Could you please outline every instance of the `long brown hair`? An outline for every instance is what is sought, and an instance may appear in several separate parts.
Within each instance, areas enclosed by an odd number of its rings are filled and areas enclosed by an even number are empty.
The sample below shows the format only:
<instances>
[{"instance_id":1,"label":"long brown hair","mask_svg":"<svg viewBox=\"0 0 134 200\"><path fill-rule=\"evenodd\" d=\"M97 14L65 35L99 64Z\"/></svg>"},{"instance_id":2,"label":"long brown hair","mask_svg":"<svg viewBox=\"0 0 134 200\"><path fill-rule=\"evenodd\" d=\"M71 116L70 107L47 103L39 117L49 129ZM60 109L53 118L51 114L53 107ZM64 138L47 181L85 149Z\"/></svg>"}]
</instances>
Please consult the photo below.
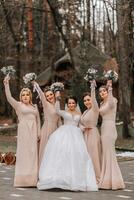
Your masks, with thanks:
<instances>
[{"instance_id":1,"label":"long brown hair","mask_svg":"<svg viewBox=\"0 0 134 200\"><path fill-rule=\"evenodd\" d=\"M103 88L107 90L108 92L108 87L105 85L101 85L99 88L99 92L101 88Z\"/></svg>"},{"instance_id":2,"label":"long brown hair","mask_svg":"<svg viewBox=\"0 0 134 200\"><path fill-rule=\"evenodd\" d=\"M106 89L107 93L108 91L108 87L105 85L103 85L99 87L99 92L100 93L101 88ZM100 101L102 101L102 99L100 95L99 93L99 96Z\"/></svg>"},{"instance_id":3,"label":"long brown hair","mask_svg":"<svg viewBox=\"0 0 134 200\"><path fill-rule=\"evenodd\" d=\"M89 92L84 92L82 98L84 101L84 97L88 96L91 97L91 93Z\"/></svg>"}]
</instances>

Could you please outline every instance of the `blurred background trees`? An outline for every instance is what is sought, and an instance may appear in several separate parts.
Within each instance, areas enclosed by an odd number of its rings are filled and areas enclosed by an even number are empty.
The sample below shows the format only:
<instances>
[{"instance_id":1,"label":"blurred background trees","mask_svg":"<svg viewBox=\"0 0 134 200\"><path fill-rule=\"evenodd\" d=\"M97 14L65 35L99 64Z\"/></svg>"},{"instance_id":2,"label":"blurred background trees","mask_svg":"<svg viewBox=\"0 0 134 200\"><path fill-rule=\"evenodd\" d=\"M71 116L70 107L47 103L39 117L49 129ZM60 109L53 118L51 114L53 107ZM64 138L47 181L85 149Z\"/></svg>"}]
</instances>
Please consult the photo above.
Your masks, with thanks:
<instances>
[{"instance_id":1,"label":"blurred background trees","mask_svg":"<svg viewBox=\"0 0 134 200\"><path fill-rule=\"evenodd\" d=\"M16 67L16 79L10 83L13 84L12 91L13 95L17 98L20 88L23 87L22 77L25 73L32 72L39 74L48 69L51 68L50 73L53 74L54 65L64 55L68 54L70 59L72 69L77 68L76 53L74 55L74 50L78 45L83 46L85 40L93 45L105 55L107 55L116 60L118 64L119 80L119 88L118 92L119 102L119 119L124 121L123 137L129 137L129 127L132 123L132 114L134 111L134 43L134 0L5 0L0 0L0 63L1 69L3 66L12 65ZM0 97L0 115L2 116L11 114L9 107L2 94ZM83 49L80 56L82 61L80 65L81 70L90 64L87 60L87 55L84 54L84 49ZM2 81L3 77L0 75L0 92L4 94Z\"/></svg>"}]
</instances>

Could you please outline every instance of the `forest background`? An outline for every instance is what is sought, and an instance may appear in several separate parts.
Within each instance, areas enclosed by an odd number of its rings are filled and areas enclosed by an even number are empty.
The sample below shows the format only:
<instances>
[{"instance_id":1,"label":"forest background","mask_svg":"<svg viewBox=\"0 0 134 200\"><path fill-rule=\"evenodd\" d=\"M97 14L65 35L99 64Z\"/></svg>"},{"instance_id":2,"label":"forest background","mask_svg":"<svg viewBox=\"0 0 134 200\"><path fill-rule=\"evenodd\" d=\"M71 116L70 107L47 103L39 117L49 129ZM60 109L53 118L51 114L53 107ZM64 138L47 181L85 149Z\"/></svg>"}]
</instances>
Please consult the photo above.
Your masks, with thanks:
<instances>
[{"instance_id":1,"label":"forest background","mask_svg":"<svg viewBox=\"0 0 134 200\"><path fill-rule=\"evenodd\" d=\"M67 90L74 88L72 92L77 93L78 89L80 94L84 85L79 83L80 77L85 73L85 69L88 69L89 65L93 64L97 65L101 68L115 67L119 75L118 83L115 84L116 95L118 98L118 113L117 117L119 122L123 122L122 132L123 138L128 138L134 134L134 0L0 0L0 67L12 65L16 70L16 76L11 82L11 88L13 96L17 99L20 90L24 85L22 78L26 73L34 72L45 81L40 84L44 87L45 85L58 80L63 81L67 87ZM1 73L0 78L0 118L13 117L14 114L10 106L7 102L4 94L3 81L3 77ZM105 67L101 58L111 59L111 63ZM99 52L100 60L92 60L96 53ZM68 85L68 78L73 77L69 88ZM59 74L64 71L64 76L58 77L55 72ZM102 84L104 80L98 79L98 85ZM88 55L88 48L91 53L93 48L93 55ZM77 52L79 49L79 56ZM79 64L79 70L77 70L78 66Z\"/></svg>"}]
</instances>

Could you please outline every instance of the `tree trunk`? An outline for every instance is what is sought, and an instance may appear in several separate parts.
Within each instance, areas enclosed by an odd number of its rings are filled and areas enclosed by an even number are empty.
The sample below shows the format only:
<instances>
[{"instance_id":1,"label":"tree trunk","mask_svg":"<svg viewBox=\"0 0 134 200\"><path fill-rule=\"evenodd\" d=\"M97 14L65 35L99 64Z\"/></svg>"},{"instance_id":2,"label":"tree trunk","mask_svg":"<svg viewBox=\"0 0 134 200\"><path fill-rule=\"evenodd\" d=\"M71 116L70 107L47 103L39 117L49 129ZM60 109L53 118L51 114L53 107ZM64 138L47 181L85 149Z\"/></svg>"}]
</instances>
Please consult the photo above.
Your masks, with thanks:
<instances>
[{"instance_id":1,"label":"tree trunk","mask_svg":"<svg viewBox=\"0 0 134 200\"><path fill-rule=\"evenodd\" d=\"M28 10L27 14L28 20L28 42L29 50L32 51L34 46L33 42L34 42L33 26L33 20L32 5L32 0L28 0L27 4L28 2Z\"/></svg>"},{"instance_id":2,"label":"tree trunk","mask_svg":"<svg viewBox=\"0 0 134 200\"><path fill-rule=\"evenodd\" d=\"M9 15L8 11L5 5L5 1L3 0L1 0L1 4L3 9L3 11L5 15L6 21L10 31L15 44L17 56L16 66L17 80L17 87L21 86L20 85L20 44L16 34L15 33L14 29L13 28L12 22Z\"/></svg>"},{"instance_id":3,"label":"tree trunk","mask_svg":"<svg viewBox=\"0 0 134 200\"><path fill-rule=\"evenodd\" d=\"M42 5L43 9L44 7L45 12L42 13L42 17L41 24L42 24L41 29L41 42L40 53L41 65L41 69L43 69L44 63L44 39L45 25L45 19L47 14L46 7L46 0L43 0Z\"/></svg>"},{"instance_id":4,"label":"tree trunk","mask_svg":"<svg viewBox=\"0 0 134 200\"><path fill-rule=\"evenodd\" d=\"M107 18L109 26L110 40L110 52L109 53L112 57L116 55L116 44L115 46L116 42L116 36L114 34L114 21L111 21L110 16L111 15L109 11L108 7L106 3L106 0L103 0L107 16ZM114 20L114 9L112 14L113 16L112 17L113 19L111 20ZM112 24L113 22L113 26ZM114 1L113 2L114 4Z\"/></svg>"},{"instance_id":5,"label":"tree trunk","mask_svg":"<svg viewBox=\"0 0 134 200\"><path fill-rule=\"evenodd\" d=\"M58 11L57 5L57 1L55 0L47 0L48 3L52 12L52 14L54 18L54 20L59 32L60 33L65 44L68 50L69 55L70 55L72 66L74 69L75 67L75 65L73 55L72 49L69 41L69 38L67 38L68 36L63 33L61 22L62 22L62 19Z\"/></svg>"},{"instance_id":6,"label":"tree trunk","mask_svg":"<svg viewBox=\"0 0 134 200\"><path fill-rule=\"evenodd\" d=\"M32 0L27 0L28 9L27 13L28 27L28 49L29 51L27 55L28 56L27 60L28 58L28 68L34 70L35 70L34 67L34 61L33 57L34 49L34 37L33 22L33 4Z\"/></svg>"},{"instance_id":7,"label":"tree trunk","mask_svg":"<svg viewBox=\"0 0 134 200\"><path fill-rule=\"evenodd\" d=\"M89 39L89 42L91 42L91 28L90 19L91 15L90 10L90 0L87 0L87 26Z\"/></svg>"},{"instance_id":8,"label":"tree trunk","mask_svg":"<svg viewBox=\"0 0 134 200\"><path fill-rule=\"evenodd\" d=\"M92 42L95 46L96 44L96 34L95 21L95 9L93 7L93 38Z\"/></svg>"},{"instance_id":9,"label":"tree trunk","mask_svg":"<svg viewBox=\"0 0 134 200\"><path fill-rule=\"evenodd\" d=\"M130 21L128 17L128 13L127 4L125 0L118 0L117 3L117 16L118 34L118 43L119 49L118 53L119 57L119 64L120 68L119 69L120 76L119 83L119 88L121 95L121 99L119 109L120 115L123 121L123 137L126 138L130 137L129 128L130 122L131 124L130 113L130 84L129 80L130 75L129 56L129 40L128 29L130 22Z\"/></svg>"},{"instance_id":10,"label":"tree trunk","mask_svg":"<svg viewBox=\"0 0 134 200\"><path fill-rule=\"evenodd\" d=\"M5 1L3 0L1 0L1 3L5 17L6 21L10 31L15 44L16 50L16 55L17 53L16 60L16 93L19 94L20 90L20 74L21 74L20 70L21 66L20 59L20 43L18 38L14 31L12 22L6 6L5 3ZM16 116L13 112L13 121L16 122Z\"/></svg>"}]
</instances>

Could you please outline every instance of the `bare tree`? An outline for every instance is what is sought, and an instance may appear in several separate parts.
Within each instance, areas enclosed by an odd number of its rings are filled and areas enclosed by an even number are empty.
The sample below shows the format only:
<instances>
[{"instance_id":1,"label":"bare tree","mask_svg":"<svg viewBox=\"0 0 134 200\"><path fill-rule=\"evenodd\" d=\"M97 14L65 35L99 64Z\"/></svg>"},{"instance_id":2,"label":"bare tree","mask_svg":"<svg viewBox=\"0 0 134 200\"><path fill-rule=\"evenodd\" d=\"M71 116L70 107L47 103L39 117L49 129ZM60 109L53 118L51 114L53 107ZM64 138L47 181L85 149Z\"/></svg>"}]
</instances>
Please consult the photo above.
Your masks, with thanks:
<instances>
[{"instance_id":1,"label":"bare tree","mask_svg":"<svg viewBox=\"0 0 134 200\"><path fill-rule=\"evenodd\" d=\"M91 41L91 21L90 23L91 18L90 7L91 3L90 0L87 0L87 26L89 38L89 41Z\"/></svg>"},{"instance_id":2,"label":"bare tree","mask_svg":"<svg viewBox=\"0 0 134 200\"><path fill-rule=\"evenodd\" d=\"M92 4L93 20L93 37L92 42L95 46L96 44L96 24L95 20L96 16L95 14L96 12L95 11L97 3L97 0L91 0Z\"/></svg>"},{"instance_id":3,"label":"bare tree","mask_svg":"<svg viewBox=\"0 0 134 200\"><path fill-rule=\"evenodd\" d=\"M70 55L71 60L72 62L72 66L75 67L75 65L72 51L69 39L67 37L64 33L62 27L62 17L58 10L58 4L57 0L47 0L52 12L54 19L56 25L62 37L63 41L64 41Z\"/></svg>"},{"instance_id":4,"label":"bare tree","mask_svg":"<svg viewBox=\"0 0 134 200\"><path fill-rule=\"evenodd\" d=\"M43 63L44 59L43 60L44 52L44 38L45 26L46 28L45 24L48 24L46 22L47 18L46 5L46 0L44 0L41 2L41 6L45 9L45 12L42 13L42 17L41 24L42 24L41 29L41 43L40 52L41 64L41 68L43 68L44 62Z\"/></svg>"},{"instance_id":5,"label":"bare tree","mask_svg":"<svg viewBox=\"0 0 134 200\"><path fill-rule=\"evenodd\" d=\"M10 16L10 12L9 14L6 4L6 2L4 0L0 0L2 6L6 21L12 36L16 49L17 57L16 64L17 80L17 91L19 91L20 79L20 42L18 36L15 32L12 21Z\"/></svg>"},{"instance_id":6,"label":"bare tree","mask_svg":"<svg viewBox=\"0 0 134 200\"><path fill-rule=\"evenodd\" d=\"M28 46L30 51L33 51L34 43L34 34L33 31L34 33L33 28L33 12L32 14L33 8L32 10L33 5L32 0L27 0L28 9L27 10L28 24Z\"/></svg>"},{"instance_id":7,"label":"bare tree","mask_svg":"<svg viewBox=\"0 0 134 200\"><path fill-rule=\"evenodd\" d=\"M130 73L130 68L129 55L130 51L129 47L130 43L130 37L129 32L130 32L129 28L130 24L130 16L129 11L130 13L129 1L122 0L118 0L117 3L117 12L118 32L118 43L119 49L118 53L119 57L119 70L120 68L119 90L121 95L120 104L120 111L121 117L123 121L123 137L126 138L130 137L129 130L129 126L131 122L130 117Z\"/></svg>"}]
</instances>

